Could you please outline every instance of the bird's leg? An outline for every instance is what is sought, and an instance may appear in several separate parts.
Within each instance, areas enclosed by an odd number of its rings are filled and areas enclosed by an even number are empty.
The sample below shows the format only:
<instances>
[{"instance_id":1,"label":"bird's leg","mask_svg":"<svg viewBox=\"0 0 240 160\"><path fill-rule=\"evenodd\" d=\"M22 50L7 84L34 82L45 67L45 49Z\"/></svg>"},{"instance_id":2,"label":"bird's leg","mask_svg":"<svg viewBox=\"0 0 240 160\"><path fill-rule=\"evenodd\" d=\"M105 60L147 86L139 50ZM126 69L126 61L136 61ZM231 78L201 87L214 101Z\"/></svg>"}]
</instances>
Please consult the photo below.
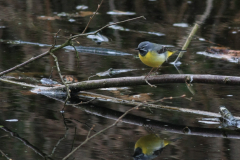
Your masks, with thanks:
<instances>
[{"instance_id":1,"label":"bird's leg","mask_svg":"<svg viewBox=\"0 0 240 160\"><path fill-rule=\"evenodd\" d=\"M146 78L145 81L145 82L152 87L157 87L157 86L150 84Z\"/></svg>"},{"instance_id":2,"label":"bird's leg","mask_svg":"<svg viewBox=\"0 0 240 160\"><path fill-rule=\"evenodd\" d=\"M147 79L150 75L152 71L154 68L152 68L150 72L146 75L144 79L146 83L152 87L157 87L157 86L150 84Z\"/></svg>"},{"instance_id":3,"label":"bird's leg","mask_svg":"<svg viewBox=\"0 0 240 160\"><path fill-rule=\"evenodd\" d=\"M145 77L144 79L145 79L149 77L151 73L154 68L154 66L150 71Z\"/></svg>"},{"instance_id":4,"label":"bird's leg","mask_svg":"<svg viewBox=\"0 0 240 160\"><path fill-rule=\"evenodd\" d=\"M153 73L155 74L158 70L160 67L157 67L155 71Z\"/></svg>"}]
</instances>

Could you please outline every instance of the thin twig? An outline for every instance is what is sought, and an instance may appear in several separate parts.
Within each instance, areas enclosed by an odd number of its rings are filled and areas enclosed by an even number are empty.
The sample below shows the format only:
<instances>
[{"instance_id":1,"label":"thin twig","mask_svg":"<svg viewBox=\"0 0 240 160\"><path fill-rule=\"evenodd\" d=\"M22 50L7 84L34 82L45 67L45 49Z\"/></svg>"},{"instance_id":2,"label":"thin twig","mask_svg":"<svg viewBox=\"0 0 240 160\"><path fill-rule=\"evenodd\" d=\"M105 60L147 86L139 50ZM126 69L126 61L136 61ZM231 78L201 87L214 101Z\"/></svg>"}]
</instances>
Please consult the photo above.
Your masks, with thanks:
<instances>
[{"instance_id":1,"label":"thin twig","mask_svg":"<svg viewBox=\"0 0 240 160\"><path fill-rule=\"evenodd\" d=\"M62 77L61 72L59 66L57 57L51 52L49 53L53 56L51 57L54 57L57 69L59 75L62 82L65 86L66 87L67 95L64 105L65 106L66 103L71 96L70 95L69 85L66 83L65 82ZM63 110L64 110L64 106L62 109Z\"/></svg>"},{"instance_id":2,"label":"thin twig","mask_svg":"<svg viewBox=\"0 0 240 160\"><path fill-rule=\"evenodd\" d=\"M134 20L139 19L141 18L146 19L144 16L141 16L137 17L129 19L114 23L108 24L99 29L94 32L82 34L80 34L70 37L69 40L76 38L81 36L94 35L100 31L106 28L106 27L110 27L109 26L117 24L126 22Z\"/></svg>"},{"instance_id":3,"label":"thin twig","mask_svg":"<svg viewBox=\"0 0 240 160\"><path fill-rule=\"evenodd\" d=\"M147 106L147 107L151 113L152 115L153 113L153 112L150 107Z\"/></svg>"},{"instance_id":4,"label":"thin twig","mask_svg":"<svg viewBox=\"0 0 240 160\"><path fill-rule=\"evenodd\" d=\"M50 53L48 52L50 51L47 51L35 57L30 58L30 59L24 62L9 69L4 71L0 72L0 76L4 75L5 74L15 70L21 67L26 65L27 64L40 58Z\"/></svg>"},{"instance_id":5,"label":"thin twig","mask_svg":"<svg viewBox=\"0 0 240 160\"><path fill-rule=\"evenodd\" d=\"M14 132L9 129L5 127L0 127L0 129L8 133L13 137L22 142L24 145L28 147L33 151L45 159L50 159L52 160L52 158L48 157L47 154L44 153L39 149L35 146L33 145L25 139L19 136L17 132Z\"/></svg>"},{"instance_id":6,"label":"thin twig","mask_svg":"<svg viewBox=\"0 0 240 160\"><path fill-rule=\"evenodd\" d=\"M90 18L88 23L82 33L83 35L85 33L90 23L93 18L97 13L103 2L103 0L102 0L100 4L98 4L98 6L96 10L92 16Z\"/></svg>"},{"instance_id":7,"label":"thin twig","mask_svg":"<svg viewBox=\"0 0 240 160\"><path fill-rule=\"evenodd\" d=\"M93 125L89 131L87 137L88 138L89 138L91 131L94 129L95 125Z\"/></svg>"},{"instance_id":8,"label":"thin twig","mask_svg":"<svg viewBox=\"0 0 240 160\"><path fill-rule=\"evenodd\" d=\"M61 113L63 119L63 123L65 127L66 130L68 130L68 129L65 119L66 121L65 115L64 117L64 112Z\"/></svg>"},{"instance_id":9,"label":"thin twig","mask_svg":"<svg viewBox=\"0 0 240 160\"><path fill-rule=\"evenodd\" d=\"M50 155L47 156L52 157L54 153L56 150L56 149L60 143L60 142L66 138L68 133L68 128L65 132L64 136L60 139L58 141L54 147Z\"/></svg>"},{"instance_id":10,"label":"thin twig","mask_svg":"<svg viewBox=\"0 0 240 160\"><path fill-rule=\"evenodd\" d=\"M65 120L66 120L64 116L64 113L61 114L63 119L63 123L65 127L65 132L64 136L60 139L58 141L54 147L51 154L50 153L49 157L52 157L56 149L62 140L63 140L67 137L68 131L69 130L66 124Z\"/></svg>"},{"instance_id":11,"label":"thin twig","mask_svg":"<svg viewBox=\"0 0 240 160\"><path fill-rule=\"evenodd\" d=\"M86 123L80 122L79 120L71 118L65 118L65 120L73 121L77 121L79 123L83 124L90 129L92 128ZM93 129L94 132L98 132L97 131ZM73 105L75 104L70 104ZM68 103L67 105L69 105Z\"/></svg>"},{"instance_id":12,"label":"thin twig","mask_svg":"<svg viewBox=\"0 0 240 160\"><path fill-rule=\"evenodd\" d=\"M142 105L140 104L128 110L121 116L111 125L107 127L104 129L103 129L90 137L87 137L85 141L83 142L78 146L71 152L66 156L62 159L65 160L75 152L83 145L96 136L105 131L111 128L117 124L123 117L131 111L135 109L137 109Z\"/></svg>"},{"instance_id":13,"label":"thin twig","mask_svg":"<svg viewBox=\"0 0 240 160\"><path fill-rule=\"evenodd\" d=\"M41 88L50 88L48 87L47 87L35 85L30 84L22 82L13 81L8 79L2 78L0 78L0 81L9 83L13 84L27 87L36 88L37 87L38 88L39 86L39 90Z\"/></svg>"},{"instance_id":14,"label":"thin twig","mask_svg":"<svg viewBox=\"0 0 240 160\"><path fill-rule=\"evenodd\" d=\"M182 50L186 50L188 47L193 37L198 29L199 25L196 23L193 28L186 41L183 47L182 46ZM180 52L178 56L174 62L172 63L176 64L177 62L177 60L178 62L181 57L182 59L182 57L184 53L185 52Z\"/></svg>"},{"instance_id":15,"label":"thin twig","mask_svg":"<svg viewBox=\"0 0 240 160\"><path fill-rule=\"evenodd\" d=\"M78 52L75 46L73 45L71 45L74 49L76 53L76 57L78 58L79 61L79 57Z\"/></svg>"},{"instance_id":16,"label":"thin twig","mask_svg":"<svg viewBox=\"0 0 240 160\"><path fill-rule=\"evenodd\" d=\"M184 98L187 96L185 95L181 95L183 96L171 97L165 97L161 99L151 102L149 103L151 103L154 104L152 103L163 102L165 100L170 99L168 100L180 98ZM189 100L191 98L185 98Z\"/></svg>"},{"instance_id":17,"label":"thin twig","mask_svg":"<svg viewBox=\"0 0 240 160\"><path fill-rule=\"evenodd\" d=\"M3 156L7 158L9 160L13 160L7 156L1 149L0 151L2 155Z\"/></svg>"},{"instance_id":18,"label":"thin twig","mask_svg":"<svg viewBox=\"0 0 240 160\"><path fill-rule=\"evenodd\" d=\"M67 83L65 83L64 79L63 81L63 76L62 76L58 61L57 57L52 53L52 49L55 47L56 43L57 36L58 34L61 30L59 30L56 34L54 39L54 43L50 49L49 52L55 60L56 65L59 76L62 82L65 86L66 87L67 95L64 105L65 107L65 105L69 98L71 98L70 93L69 87ZM62 110L64 110L64 107L63 108Z\"/></svg>"}]
</instances>

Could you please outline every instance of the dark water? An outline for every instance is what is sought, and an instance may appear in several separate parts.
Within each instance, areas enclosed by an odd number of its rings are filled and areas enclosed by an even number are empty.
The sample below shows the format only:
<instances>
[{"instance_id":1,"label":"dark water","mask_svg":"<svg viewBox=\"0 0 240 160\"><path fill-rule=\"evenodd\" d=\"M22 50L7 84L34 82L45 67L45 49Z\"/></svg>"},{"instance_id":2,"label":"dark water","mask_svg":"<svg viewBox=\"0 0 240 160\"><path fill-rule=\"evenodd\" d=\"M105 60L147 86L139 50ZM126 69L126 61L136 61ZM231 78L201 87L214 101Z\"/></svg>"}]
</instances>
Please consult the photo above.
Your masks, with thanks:
<instances>
[{"instance_id":1,"label":"dark water","mask_svg":"<svg viewBox=\"0 0 240 160\"><path fill-rule=\"evenodd\" d=\"M98 47L127 53L131 55L108 55L101 52L93 53L96 48L90 48L90 50L81 50L78 60L71 48L59 50L56 54L59 60L61 70L63 75L74 75L78 81L87 80L89 76L106 71L110 68L117 69L139 69L114 75L112 77L138 76L146 74L150 69L134 57L138 53L134 50L140 42L147 40L156 43L181 47L184 43L193 25L201 20L202 24L182 59L180 68L184 74L206 74L239 76L239 65L222 59L211 58L197 53L205 51L207 47L219 44L234 50L240 50L239 42L240 30L240 4L238 0L221 0L192 1L174 0L169 1L159 0L154 1L140 0L123 0L119 1L105 0L86 32L92 32L111 22L116 22L143 15L148 19L146 20L140 19L102 30L100 34L106 37L107 41L99 44L87 37L78 38L75 46ZM78 146L86 137L91 126L95 124L94 131L99 131L115 122L114 120L106 116L108 114L116 118L132 106L127 105L95 101L90 104L82 105L82 109L66 106L64 114L60 112L63 106L63 102L41 95L32 93L30 88L4 82L0 82L0 150L13 160L24 159L42 159L54 151L52 159L61 159L69 153L73 147ZM133 115L150 120L155 120L168 125L175 125L179 128L178 132L158 127L152 128L131 123L121 123L99 135L80 148L70 159L79 159L83 160L96 159L132 159L134 144L141 137L153 133L158 133L162 138L171 139L182 137L182 139L168 145L157 159L212 160L238 160L240 143L238 132L234 138L227 135L229 131L223 132L217 129L218 136L210 136L202 133L208 133L210 129L218 128L218 125L199 123L197 118L201 118L206 116L156 109L149 110L149 108L131 111L129 119ZM34 1L0 1L0 72L8 69L48 50L50 45L54 43L53 35L61 28L57 44L63 43L70 34L82 33L91 15L96 9L97 5L100 1L93 0L85 1ZM90 92L121 98L143 94L139 99L143 101L157 100L166 97L186 95L188 97L193 97L192 101L182 98L163 101L163 105L194 109L219 113L219 105L224 105L236 116L240 115L239 102L239 86L234 86L210 84L193 84L194 96L184 84L159 84L156 89L146 85L129 87L123 90L94 90ZM48 55L8 74L12 80L25 82L39 85L41 78L48 78L55 63L52 56ZM173 65L165 62L158 74L179 74ZM181 129L186 126L198 128L203 131L199 135L184 134ZM110 14L107 12L116 10L130 12L125 15ZM52 74L52 80L61 81L55 68ZM88 8L77 10L78 5L88 6ZM108 78L109 76L103 77L92 77L92 79ZM66 118L67 131L62 118ZM176 57L175 55L170 58L169 62L173 61ZM66 134L66 138L58 142ZM53 147L59 142L57 149ZM222 134L229 137L222 138ZM5 157L0 157L0 159L8 159ZM136 117L137 122L141 123Z\"/></svg>"}]
</instances>

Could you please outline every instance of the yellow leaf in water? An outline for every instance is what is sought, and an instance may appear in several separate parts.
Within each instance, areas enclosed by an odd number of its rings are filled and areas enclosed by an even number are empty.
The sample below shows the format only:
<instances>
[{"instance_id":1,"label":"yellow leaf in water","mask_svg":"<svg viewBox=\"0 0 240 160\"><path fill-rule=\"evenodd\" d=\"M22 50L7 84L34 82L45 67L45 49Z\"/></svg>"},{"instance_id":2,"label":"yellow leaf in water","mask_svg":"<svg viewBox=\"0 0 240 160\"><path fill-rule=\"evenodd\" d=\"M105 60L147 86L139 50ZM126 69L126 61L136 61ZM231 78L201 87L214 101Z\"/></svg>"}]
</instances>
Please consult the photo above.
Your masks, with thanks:
<instances>
[{"instance_id":1,"label":"yellow leaf in water","mask_svg":"<svg viewBox=\"0 0 240 160\"><path fill-rule=\"evenodd\" d=\"M94 12L88 11L80 11L79 14L79 16L83 17L90 16L94 14ZM98 14L98 13L97 12L97 14Z\"/></svg>"},{"instance_id":2,"label":"yellow leaf in water","mask_svg":"<svg viewBox=\"0 0 240 160\"><path fill-rule=\"evenodd\" d=\"M60 17L58 16L52 16L54 17L48 16L38 16L37 19L44 20L53 20L60 19Z\"/></svg>"}]
</instances>

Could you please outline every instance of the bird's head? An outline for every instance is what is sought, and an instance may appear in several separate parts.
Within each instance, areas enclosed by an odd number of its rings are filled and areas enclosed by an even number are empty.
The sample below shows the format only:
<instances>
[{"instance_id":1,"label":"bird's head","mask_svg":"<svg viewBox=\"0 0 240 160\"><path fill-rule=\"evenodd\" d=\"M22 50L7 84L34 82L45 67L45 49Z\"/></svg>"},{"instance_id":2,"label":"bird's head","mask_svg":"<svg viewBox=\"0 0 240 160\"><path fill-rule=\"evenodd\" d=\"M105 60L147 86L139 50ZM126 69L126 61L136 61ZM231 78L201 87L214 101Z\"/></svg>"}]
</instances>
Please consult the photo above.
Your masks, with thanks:
<instances>
[{"instance_id":1,"label":"bird's head","mask_svg":"<svg viewBox=\"0 0 240 160\"><path fill-rule=\"evenodd\" d=\"M138 50L141 55L144 56L148 53L149 50L151 50L153 44L152 43L148 41L143 41L145 42L141 42L138 46L139 47L135 49Z\"/></svg>"},{"instance_id":2,"label":"bird's head","mask_svg":"<svg viewBox=\"0 0 240 160\"><path fill-rule=\"evenodd\" d=\"M142 151L142 149L138 147L138 149L137 147L134 151L133 159L136 160L147 160L147 158Z\"/></svg>"}]
</instances>

